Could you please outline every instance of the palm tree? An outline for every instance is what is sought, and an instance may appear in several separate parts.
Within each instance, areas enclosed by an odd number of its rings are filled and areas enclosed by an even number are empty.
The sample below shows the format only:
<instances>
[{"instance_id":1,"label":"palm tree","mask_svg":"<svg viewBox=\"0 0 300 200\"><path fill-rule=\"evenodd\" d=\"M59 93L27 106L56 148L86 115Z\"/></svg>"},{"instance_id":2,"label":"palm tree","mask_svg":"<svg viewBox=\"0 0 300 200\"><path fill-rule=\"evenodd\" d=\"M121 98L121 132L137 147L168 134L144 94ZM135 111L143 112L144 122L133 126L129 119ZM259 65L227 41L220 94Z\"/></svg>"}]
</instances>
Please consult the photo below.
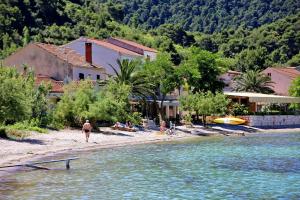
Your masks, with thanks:
<instances>
[{"instance_id":1,"label":"palm tree","mask_svg":"<svg viewBox=\"0 0 300 200\"><path fill-rule=\"evenodd\" d=\"M116 75L112 79L118 83L128 85L131 87L131 95L134 97L140 97L144 98L150 96L154 94L154 89L155 85L150 82L146 75L142 74L140 70L138 70L139 65L139 61L131 61L127 59L119 60L118 58L117 62L118 66L119 66L120 70L118 70L111 65L110 65L114 71Z\"/></svg>"},{"instance_id":2,"label":"palm tree","mask_svg":"<svg viewBox=\"0 0 300 200\"><path fill-rule=\"evenodd\" d=\"M264 93L268 94L270 93L274 93L274 90L272 89L273 85L272 87L273 82L272 82L270 77L263 74L260 71L256 70L250 70L236 77L236 78L233 85L235 91L252 92L260 93Z\"/></svg>"}]
</instances>

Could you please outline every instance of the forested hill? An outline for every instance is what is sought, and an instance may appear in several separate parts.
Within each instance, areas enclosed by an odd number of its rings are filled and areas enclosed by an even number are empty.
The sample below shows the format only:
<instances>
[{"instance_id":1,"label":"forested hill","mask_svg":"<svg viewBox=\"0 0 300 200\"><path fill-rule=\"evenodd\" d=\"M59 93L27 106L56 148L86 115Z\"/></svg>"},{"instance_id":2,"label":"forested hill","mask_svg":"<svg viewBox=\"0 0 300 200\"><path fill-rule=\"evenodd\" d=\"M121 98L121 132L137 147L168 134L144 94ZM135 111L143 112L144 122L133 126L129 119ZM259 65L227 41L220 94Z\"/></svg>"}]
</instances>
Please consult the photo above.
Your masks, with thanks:
<instances>
[{"instance_id":1,"label":"forested hill","mask_svg":"<svg viewBox=\"0 0 300 200\"><path fill-rule=\"evenodd\" d=\"M256 0L244 1L226 1L216 0L190 1L180 4L183 0L174 1L170 0L161 1L157 0L134 1L130 12L129 7L131 1L124 1L114 4L113 0L53 0L49 1L37 0L0 0L0 59L4 58L30 42L42 42L60 45L83 36L98 38L104 38L115 36L129 39L170 54L175 65L179 65L184 58L186 48L193 46L216 53L231 62L232 69L243 71L254 68L263 69L269 66L280 65L300 66L300 12L279 19L271 23L268 22L297 11L300 4L299 0L278 0L262 1ZM195 7L203 13L202 9L208 9L207 16L199 17L206 23L217 23L220 30L212 34L201 32L188 32L179 24L185 21L184 16L193 14L190 4L201 5ZM143 14L138 14L142 8L148 9L151 16L158 12L161 18L156 18L163 24L156 28L147 31L142 28L148 23L135 19L144 17L150 21L151 17L147 17ZM240 24L247 24L255 19L268 23L255 28L248 28ZM223 9L234 17L230 21L228 16L220 17ZM186 23L196 20L197 16L191 18L187 17ZM173 18L177 24L164 23ZM174 17L168 10L173 10L178 17ZM253 17L251 13L256 13L257 18ZM183 12L179 8L183 8L188 12ZM133 13L134 7L138 10ZM235 25L235 21L240 22ZM128 25L124 24L127 20Z\"/></svg>"},{"instance_id":2,"label":"forested hill","mask_svg":"<svg viewBox=\"0 0 300 200\"><path fill-rule=\"evenodd\" d=\"M111 0L124 5L124 17L123 22L146 29L154 28L166 23L177 24L181 26L186 30L193 31L198 31L208 33L218 32L225 29L232 28L234 29L242 25L248 29L256 28L264 24L270 23L278 19L283 18L289 15L294 14L300 11L300 0ZM105 2L105 0L101 0L100 1Z\"/></svg>"}]
</instances>

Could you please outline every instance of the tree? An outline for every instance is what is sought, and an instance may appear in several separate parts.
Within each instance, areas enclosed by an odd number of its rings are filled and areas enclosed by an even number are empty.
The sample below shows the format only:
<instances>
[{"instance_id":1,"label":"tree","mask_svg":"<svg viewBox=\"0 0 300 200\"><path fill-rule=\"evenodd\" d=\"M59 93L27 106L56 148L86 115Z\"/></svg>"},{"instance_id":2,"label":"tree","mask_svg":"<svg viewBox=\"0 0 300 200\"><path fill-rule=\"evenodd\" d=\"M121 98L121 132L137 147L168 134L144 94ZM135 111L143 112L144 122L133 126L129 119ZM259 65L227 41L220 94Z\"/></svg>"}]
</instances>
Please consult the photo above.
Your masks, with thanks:
<instances>
[{"instance_id":1,"label":"tree","mask_svg":"<svg viewBox=\"0 0 300 200\"><path fill-rule=\"evenodd\" d=\"M25 26L23 30L23 46L26 46L30 41L30 35L29 30L27 26Z\"/></svg>"},{"instance_id":2,"label":"tree","mask_svg":"<svg viewBox=\"0 0 300 200\"><path fill-rule=\"evenodd\" d=\"M237 69L240 71L244 72L248 70L254 70L265 69L265 64L267 52L266 48L262 47L259 47L255 49L247 49L242 51L237 57Z\"/></svg>"},{"instance_id":3,"label":"tree","mask_svg":"<svg viewBox=\"0 0 300 200\"><path fill-rule=\"evenodd\" d=\"M185 62L183 64L185 67L190 69L193 71L198 70L198 74L196 73L192 73L196 76L190 76L190 79L187 79L188 84L192 87L193 87L193 92L198 92L202 91L207 92L205 91L210 91L214 92L219 91L223 88L223 84L222 82L218 80L218 76L228 67L224 67L224 62L218 62L219 56L210 52L196 48L189 48L189 52L186 56Z\"/></svg>"},{"instance_id":4,"label":"tree","mask_svg":"<svg viewBox=\"0 0 300 200\"><path fill-rule=\"evenodd\" d=\"M166 53L162 53L157 56L156 60L146 62L143 69L143 72L148 79L152 81L156 88L157 93L153 96L155 101L159 98L161 102L159 113L160 115L160 119L164 119L163 112L163 104L168 93L172 92L173 91L180 86L181 82L176 70L171 61L170 55Z\"/></svg>"},{"instance_id":5,"label":"tree","mask_svg":"<svg viewBox=\"0 0 300 200\"><path fill-rule=\"evenodd\" d=\"M49 84L42 83L36 87L34 93L33 97L32 118L37 119L39 127L40 126L46 126L48 122L49 106L48 102L49 98L48 95L51 88L51 85Z\"/></svg>"},{"instance_id":6,"label":"tree","mask_svg":"<svg viewBox=\"0 0 300 200\"><path fill-rule=\"evenodd\" d=\"M161 25L157 30L159 36L160 35L166 36L171 39L174 43L179 44L183 46L187 47L194 43L195 41L193 35L188 35L180 26L171 24L163 24L165 25Z\"/></svg>"},{"instance_id":7,"label":"tree","mask_svg":"<svg viewBox=\"0 0 300 200\"><path fill-rule=\"evenodd\" d=\"M58 103L55 109L53 116L54 120L54 124L58 124L60 126L73 126L77 127L82 125L86 119L89 119L94 128L96 128L96 121L107 121L109 122L124 121L132 118L130 111L129 97L131 89L130 86L122 83L118 83L112 80L110 81L99 90L94 85L92 81L86 80L83 81L70 83L64 89L64 94L61 99Z\"/></svg>"},{"instance_id":8,"label":"tree","mask_svg":"<svg viewBox=\"0 0 300 200\"><path fill-rule=\"evenodd\" d=\"M97 121L97 120L113 122L121 121L125 121L131 118L129 99L131 89L130 86L123 83L118 83L113 81L109 81L107 85L100 91L96 94L96 99L89 107L89 118L93 121Z\"/></svg>"},{"instance_id":9,"label":"tree","mask_svg":"<svg viewBox=\"0 0 300 200\"><path fill-rule=\"evenodd\" d=\"M64 87L64 94L61 99L58 103L54 112L54 120L59 123L66 126L81 126L86 119L88 118L89 114L89 105L93 103L96 99L92 83L88 80L77 82L73 82L69 84Z\"/></svg>"},{"instance_id":10,"label":"tree","mask_svg":"<svg viewBox=\"0 0 300 200\"><path fill-rule=\"evenodd\" d=\"M140 63L139 61L135 60L131 61L127 59L122 59L124 60L117 60L118 65L120 69L119 71L111 65L110 65L114 71L116 75L113 78L114 81L120 84L124 84L129 86L131 90L132 97L138 97L145 98L154 94L153 90L155 85L150 81L149 77L148 77L140 71L138 70Z\"/></svg>"},{"instance_id":11,"label":"tree","mask_svg":"<svg viewBox=\"0 0 300 200\"><path fill-rule=\"evenodd\" d=\"M298 67L296 66L300 66L300 53L296 54L296 55L291 58L293 59L291 59L286 63L289 64L291 66Z\"/></svg>"},{"instance_id":12,"label":"tree","mask_svg":"<svg viewBox=\"0 0 300 200\"><path fill-rule=\"evenodd\" d=\"M274 93L272 87L273 82L272 82L270 77L263 74L260 71L256 70L250 70L236 77L236 78L234 82L234 86L233 86L235 91L251 92L262 93Z\"/></svg>"},{"instance_id":13,"label":"tree","mask_svg":"<svg viewBox=\"0 0 300 200\"><path fill-rule=\"evenodd\" d=\"M25 76L20 75L16 70L12 68L0 67L0 124L4 124L8 123L10 124L21 121L25 120L30 119L32 112L32 105L33 101L32 96L34 92L33 87L34 89L34 83L33 74L31 73Z\"/></svg>"},{"instance_id":14,"label":"tree","mask_svg":"<svg viewBox=\"0 0 300 200\"><path fill-rule=\"evenodd\" d=\"M224 94L220 93L213 94L212 92L208 91L209 92L201 93L189 94L189 95L181 97L179 101L180 102L180 106L182 110L187 111L191 114L194 112L198 115L202 115L202 121L205 127L206 125L207 127L206 118L207 116L215 114L224 114L226 110L229 103L229 101Z\"/></svg>"},{"instance_id":15,"label":"tree","mask_svg":"<svg viewBox=\"0 0 300 200\"><path fill-rule=\"evenodd\" d=\"M298 77L293 80L291 85L289 89L289 94L292 96L296 97L300 97L300 77ZM300 109L300 105L298 104L292 104L291 107L295 109Z\"/></svg>"}]
</instances>

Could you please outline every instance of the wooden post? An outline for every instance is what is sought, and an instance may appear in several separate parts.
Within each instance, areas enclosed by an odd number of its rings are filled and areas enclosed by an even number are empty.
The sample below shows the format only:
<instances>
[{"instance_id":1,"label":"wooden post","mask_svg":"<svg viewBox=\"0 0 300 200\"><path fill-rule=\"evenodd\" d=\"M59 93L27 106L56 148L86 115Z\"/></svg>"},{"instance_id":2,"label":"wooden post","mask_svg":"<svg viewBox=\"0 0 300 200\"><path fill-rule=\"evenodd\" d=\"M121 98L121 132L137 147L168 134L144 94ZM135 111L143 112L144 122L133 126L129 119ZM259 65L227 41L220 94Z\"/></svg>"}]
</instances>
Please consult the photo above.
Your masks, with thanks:
<instances>
[{"instance_id":1,"label":"wooden post","mask_svg":"<svg viewBox=\"0 0 300 200\"><path fill-rule=\"evenodd\" d=\"M70 160L68 160L70 159L66 160L66 169L70 169Z\"/></svg>"},{"instance_id":2,"label":"wooden post","mask_svg":"<svg viewBox=\"0 0 300 200\"><path fill-rule=\"evenodd\" d=\"M41 167L42 166L37 166L38 164L42 164L58 162L66 161L66 168L69 169L70 169L70 161L72 160L76 160L80 158L76 157L73 157L75 158L62 159L58 160L54 160L38 162L23 164L14 165L0 166L0 170L1 168L18 167L22 167L22 166L34 168L39 169L45 169L49 170L49 168Z\"/></svg>"}]
</instances>

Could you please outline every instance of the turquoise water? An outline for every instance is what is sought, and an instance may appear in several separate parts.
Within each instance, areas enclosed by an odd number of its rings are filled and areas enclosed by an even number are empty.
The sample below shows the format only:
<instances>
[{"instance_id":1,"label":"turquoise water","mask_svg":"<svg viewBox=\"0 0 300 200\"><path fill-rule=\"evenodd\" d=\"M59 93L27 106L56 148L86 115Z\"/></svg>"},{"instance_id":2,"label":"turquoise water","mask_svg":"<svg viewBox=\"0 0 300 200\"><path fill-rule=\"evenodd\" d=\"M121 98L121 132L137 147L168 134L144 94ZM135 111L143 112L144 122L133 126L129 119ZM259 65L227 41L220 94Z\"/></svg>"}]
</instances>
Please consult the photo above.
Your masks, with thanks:
<instances>
[{"instance_id":1,"label":"turquoise water","mask_svg":"<svg viewBox=\"0 0 300 200\"><path fill-rule=\"evenodd\" d=\"M50 166L58 170L48 171L40 170L21 172L7 178L0 186L0 199L115 199L236 199L300 199L300 133L292 133L290 134L269 134L240 137L209 138L169 143L140 145L119 148L98 150L93 152L79 153L80 160L71 162L71 170L62 170L63 163Z\"/></svg>"}]
</instances>

